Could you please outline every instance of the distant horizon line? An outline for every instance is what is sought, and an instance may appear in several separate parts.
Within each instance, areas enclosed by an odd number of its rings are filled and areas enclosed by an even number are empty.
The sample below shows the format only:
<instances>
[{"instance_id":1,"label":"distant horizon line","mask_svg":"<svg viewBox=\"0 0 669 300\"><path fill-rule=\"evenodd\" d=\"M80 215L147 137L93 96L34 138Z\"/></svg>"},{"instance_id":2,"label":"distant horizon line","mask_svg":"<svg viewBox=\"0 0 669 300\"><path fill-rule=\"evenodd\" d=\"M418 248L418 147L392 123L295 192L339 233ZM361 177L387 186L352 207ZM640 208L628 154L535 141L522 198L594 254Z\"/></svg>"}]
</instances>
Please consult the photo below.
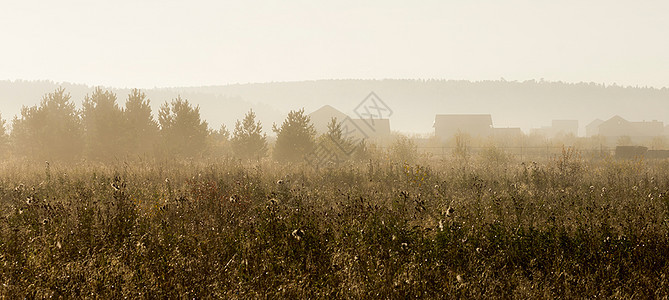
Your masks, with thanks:
<instances>
[{"instance_id":1,"label":"distant horizon line","mask_svg":"<svg viewBox=\"0 0 669 300\"><path fill-rule=\"evenodd\" d=\"M58 85L65 85L84 86L90 88L99 87L109 89L117 89L121 90L126 89L154 90L159 89L198 88L220 87L233 86L244 86L270 84L284 84L335 81L365 81L370 82L379 81L394 81L447 82L458 82L481 83L491 82L510 83L527 83L531 82L547 84L555 84L578 85L582 84L591 85L598 85L607 88L612 87L623 88L664 90L669 89L669 85L660 87L649 85L621 85L615 82L611 83L588 81L583 81L573 82L560 80L554 81L541 79L509 80L502 77L499 79L481 79L477 80L463 79L429 78L383 78L379 79L361 78L346 78L314 79L298 80L246 82L194 85L170 86L138 87L123 87L108 85L99 85L87 83L66 81L59 81L51 79L2 79L0 82L18 83L23 82L43 82L52 83Z\"/></svg>"}]
</instances>

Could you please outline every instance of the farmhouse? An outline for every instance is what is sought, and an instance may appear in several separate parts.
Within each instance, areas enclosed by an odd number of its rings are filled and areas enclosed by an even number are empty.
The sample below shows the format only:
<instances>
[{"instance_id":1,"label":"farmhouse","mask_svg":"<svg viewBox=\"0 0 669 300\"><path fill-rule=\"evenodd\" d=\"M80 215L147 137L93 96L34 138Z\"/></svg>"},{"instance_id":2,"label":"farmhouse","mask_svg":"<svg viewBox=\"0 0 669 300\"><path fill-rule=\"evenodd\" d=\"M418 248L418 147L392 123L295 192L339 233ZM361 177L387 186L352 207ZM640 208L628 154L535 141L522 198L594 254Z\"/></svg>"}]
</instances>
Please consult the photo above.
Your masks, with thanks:
<instances>
[{"instance_id":1,"label":"farmhouse","mask_svg":"<svg viewBox=\"0 0 669 300\"><path fill-rule=\"evenodd\" d=\"M309 114L309 116L318 134L322 134L327 132L327 126L332 118L336 118L339 123L348 117L348 116L330 105L326 105Z\"/></svg>"},{"instance_id":2,"label":"farmhouse","mask_svg":"<svg viewBox=\"0 0 669 300\"><path fill-rule=\"evenodd\" d=\"M464 133L469 135L472 137L489 137L492 133L492 118L490 114L441 114L435 116L435 121L433 126L435 130L435 136L443 140L449 139L459 133Z\"/></svg>"},{"instance_id":3,"label":"farmhouse","mask_svg":"<svg viewBox=\"0 0 669 300\"><path fill-rule=\"evenodd\" d=\"M663 122L654 120L653 121L631 122L617 115L603 122L597 126L593 125L591 132L599 135L607 139L607 143L611 144L616 142L620 138L629 138L630 141L634 143L642 143L647 142L656 137L662 136L666 134Z\"/></svg>"},{"instance_id":4,"label":"farmhouse","mask_svg":"<svg viewBox=\"0 0 669 300\"><path fill-rule=\"evenodd\" d=\"M337 118L337 122L341 124L344 136L356 139L378 139L390 137L391 132L389 119L357 119L351 118L347 115L333 107L329 105L326 105L309 114L314 127L319 135L327 132L327 127L333 118Z\"/></svg>"},{"instance_id":5,"label":"farmhouse","mask_svg":"<svg viewBox=\"0 0 669 300\"><path fill-rule=\"evenodd\" d=\"M607 137L634 136L638 135L638 134L632 123L619 116L616 115L598 126L598 131L600 136Z\"/></svg>"},{"instance_id":6,"label":"farmhouse","mask_svg":"<svg viewBox=\"0 0 669 300\"><path fill-rule=\"evenodd\" d=\"M664 126L663 122L654 120L649 122L645 121L639 122L630 122L621 117L616 115L598 126L599 134L605 137L617 137L621 136L640 137L652 137L664 135Z\"/></svg>"}]
</instances>

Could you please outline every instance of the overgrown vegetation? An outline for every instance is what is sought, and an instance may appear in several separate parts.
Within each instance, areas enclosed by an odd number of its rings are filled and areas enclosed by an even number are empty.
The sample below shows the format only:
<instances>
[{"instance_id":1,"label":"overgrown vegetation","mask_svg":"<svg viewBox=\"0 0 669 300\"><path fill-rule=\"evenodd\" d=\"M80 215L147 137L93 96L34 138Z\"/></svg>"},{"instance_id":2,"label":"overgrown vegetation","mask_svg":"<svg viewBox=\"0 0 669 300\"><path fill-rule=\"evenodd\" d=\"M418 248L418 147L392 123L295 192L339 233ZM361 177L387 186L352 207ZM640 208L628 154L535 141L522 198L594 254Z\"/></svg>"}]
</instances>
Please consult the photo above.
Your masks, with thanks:
<instances>
[{"instance_id":1,"label":"overgrown vegetation","mask_svg":"<svg viewBox=\"0 0 669 300\"><path fill-rule=\"evenodd\" d=\"M472 151L470 136L456 134L453 151L437 157L419 151L415 140L400 135L385 148L372 142L352 140L335 119L319 137L304 110L292 111L281 125L272 127L278 139L270 144L253 110L236 123L232 135L224 125L214 132L200 116L198 107L179 97L163 105L155 121L147 98L140 90L133 90L122 108L113 93L98 89L84 99L83 108L78 110L63 89L58 89L13 119L10 132L0 117L0 296L8 298L87 297L114 298L484 298L666 298L669 294L666 275L669 268L669 162L665 160L615 160L602 153L585 158L573 148L564 148L560 156L543 156L540 162L522 161L493 142L484 151ZM310 153L320 161L304 160ZM324 157L318 150L329 149Z\"/></svg>"},{"instance_id":2,"label":"overgrown vegetation","mask_svg":"<svg viewBox=\"0 0 669 300\"><path fill-rule=\"evenodd\" d=\"M317 170L296 164L280 165L266 159L247 166L233 160L199 162L147 162L117 165L42 163L4 163L0 168L0 294L8 298L85 297L116 298L260 298L410 298L660 298L669 296L666 274L669 270L669 163L665 161L583 161L574 150L569 150L545 163L507 161L497 169L494 162L471 158L467 162L446 160L429 166L376 159ZM499 160L499 154L491 153L491 160Z\"/></svg>"}]
</instances>

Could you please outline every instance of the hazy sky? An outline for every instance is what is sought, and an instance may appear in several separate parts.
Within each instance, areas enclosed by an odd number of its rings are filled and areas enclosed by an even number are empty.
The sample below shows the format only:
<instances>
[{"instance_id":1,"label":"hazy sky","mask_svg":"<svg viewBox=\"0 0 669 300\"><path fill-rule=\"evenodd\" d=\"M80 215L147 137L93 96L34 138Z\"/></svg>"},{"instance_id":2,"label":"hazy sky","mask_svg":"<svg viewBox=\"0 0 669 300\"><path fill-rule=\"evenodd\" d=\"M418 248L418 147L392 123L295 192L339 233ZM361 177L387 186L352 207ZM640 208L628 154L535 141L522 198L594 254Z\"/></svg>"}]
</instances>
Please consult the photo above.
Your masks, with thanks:
<instances>
[{"instance_id":1,"label":"hazy sky","mask_svg":"<svg viewBox=\"0 0 669 300\"><path fill-rule=\"evenodd\" d=\"M434 78L479 80L504 78L508 80L544 79L574 82L579 81L660 87L669 85L669 1L365 1L258 1L133 1L125 0L103 1L0 1L0 79L43 79L119 87L192 86L236 83L341 78Z\"/></svg>"}]
</instances>

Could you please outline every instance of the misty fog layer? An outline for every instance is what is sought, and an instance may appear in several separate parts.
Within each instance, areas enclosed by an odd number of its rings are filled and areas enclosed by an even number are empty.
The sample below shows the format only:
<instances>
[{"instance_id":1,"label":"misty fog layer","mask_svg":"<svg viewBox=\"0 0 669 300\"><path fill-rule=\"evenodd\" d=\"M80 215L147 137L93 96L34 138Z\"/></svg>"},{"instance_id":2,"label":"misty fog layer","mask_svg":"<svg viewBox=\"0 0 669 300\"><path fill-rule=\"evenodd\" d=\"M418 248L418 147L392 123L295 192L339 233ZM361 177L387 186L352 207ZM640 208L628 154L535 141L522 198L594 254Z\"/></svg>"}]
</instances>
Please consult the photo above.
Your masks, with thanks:
<instances>
[{"instance_id":1,"label":"misty fog layer","mask_svg":"<svg viewBox=\"0 0 669 300\"><path fill-rule=\"evenodd\" d=\"M70 85L77 93L86 92L79 106L66 89L61 86L43 96L37 104L22 106L20 114L2 121L1 142L4 156L52 160L73 160L84 159L104 161L144 158L162 158L233 157L247 159L270 157L278 161L318 161L360 159L374 155L375 151L405 153L399 156L416 157L412 152L445 155L453 151L502 147L522 157L532 153L548 157L560 147L574 147L602 155L617 146L640 146L653 151L666 149L669 132L662 120L647 121L644 117L667 117L663 112L669 103L663 100L668 91L663 89L541 82L389 81L326 81L314 82L156 90L152 92L163 97L174 95L168 100L152 101L143 90L134 89L121 99L113 90ZM5 94L21 95L17 91L36 86L52 86L49 82L18 82L4 84ZM343 96L362 90L357 85L380 89L387 98L372 92L360 102ZM523 132L519 126L503 126L499 120L505 118L516 124L539 120L546 125ZM644 116L643 120L627 119L617 115L582 123L576 118L618 112L626 116ZM408 128L419 129L426 133L406 139L397 131ZM327 100L356 111L348 114L328 105ZM338 85L341 92L322 97L327 86ZM264 104L249 102L242 99L269 99ZM258 115L254 107L274 107ZM212 126L206 116L211 116L221 124ZM325 105L314 110L305 110L319 102ZM478 113L457 113L476 108ZM566 116L568 119L549 119L550 116ZM419 98L408 98L410 92ZM498 114L483 113L487 109ZM278 112L288 110L287 116Z\"/></svg>"},{"instance_id":2,"label":"misty fog layer","mask_svg":"<svg viewBox=\"0 0 669 300\"><path fill-rule=\"evenodd\" d=\"M348 115L354 115L353 110L371 90L393 109L392 130L407 133L432 133L435 114L491 114L495 127L519 127L528 135L532 129L551 125L552 120L577 120L579 124L579 136L586 136L585 127L595 119L606 120L617 115L631 121L648 121L655 120L669 122L669 90L643 87L625 87L592 83L573 83L529 81L521 82L495 81L471 82L467 81L419 80L325 80L315 81L235 85L142 90L151 101L151 107L155 115L164 101L168 101L180 95L201 108L202 117L215 130L223 124L230 129L241 115L252 109L267 126L263 132L273 135L270 126L283 120L289 111L302 108L309 114L325 105L330 105ZM91 86L72 84L59 84L52 82L0 81L0 112L7 120L20 113L20 107L34 105L44 95L62 85L72 96L72 101L79 106L86 95L94 91ZM117 95L127 95L131 90L110 88Z\"/></svg>"}]
</instances>

